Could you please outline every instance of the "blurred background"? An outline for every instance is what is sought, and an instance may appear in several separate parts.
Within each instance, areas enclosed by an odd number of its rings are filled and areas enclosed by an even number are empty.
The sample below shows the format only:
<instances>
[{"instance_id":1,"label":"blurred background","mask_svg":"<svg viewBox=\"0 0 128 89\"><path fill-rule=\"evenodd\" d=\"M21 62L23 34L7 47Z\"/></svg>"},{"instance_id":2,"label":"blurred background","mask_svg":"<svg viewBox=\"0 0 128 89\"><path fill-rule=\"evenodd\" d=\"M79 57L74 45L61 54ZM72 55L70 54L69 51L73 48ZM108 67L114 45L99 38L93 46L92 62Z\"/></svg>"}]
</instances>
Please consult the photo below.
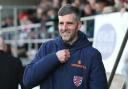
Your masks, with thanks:
<instances>
[{"instance_id":1,"label":"blurred background","mask_svg":"<svg viewBox=\"0 0 128 89\"><path fill-rule=\"evenodd\" d=\"M103 60L108 78L110 89L126 89L127 82L128 76L127 78L128 70L128 63L127 40L128 39L127 35L125 41L124 38L127 31L128 25L128 12L127 14L128 8L128 1L126 0L0 0L0 34L4 39L7 45L7 51L9 52L16 57L20 58L22 62L23 66L25 66L32 61L32 59L42 43L46 41L50 40L57 36L58 36L58 27L57 29L58 20L57 13L60 7L66 4L71 4L78 8L80 10L80 14L82 23L82 26L80 30L84 32L87 36L90 41L91 41L92 45L101 51L101 52L103 56ZM122 45L123 41L124 40L124 44ZM119 68L117 67L120 66ZM116 71L117 68L117 73Z\"/></svg>"}]
</instances>

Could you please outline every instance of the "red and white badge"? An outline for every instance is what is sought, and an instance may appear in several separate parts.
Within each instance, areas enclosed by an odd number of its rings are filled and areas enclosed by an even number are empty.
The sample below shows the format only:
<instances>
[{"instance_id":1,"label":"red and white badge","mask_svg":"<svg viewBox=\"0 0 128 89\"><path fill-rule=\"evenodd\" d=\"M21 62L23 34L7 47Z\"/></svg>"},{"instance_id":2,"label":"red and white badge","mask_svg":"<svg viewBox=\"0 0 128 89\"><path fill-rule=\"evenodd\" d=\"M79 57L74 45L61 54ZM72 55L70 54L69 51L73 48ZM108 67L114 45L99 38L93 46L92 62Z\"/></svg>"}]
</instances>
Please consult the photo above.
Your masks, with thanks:
<instances>
[{"instance_id":1,"label":"red and white badge","mask_svg":"<svg viewBox=\"0 0 128 89\"><path fill-rule=\"evenodd\" d=\"M83 78L84 77L78 76L74 76L73 81L76 87L78 87L82 84Z\"/></svg>"}]
</instances>

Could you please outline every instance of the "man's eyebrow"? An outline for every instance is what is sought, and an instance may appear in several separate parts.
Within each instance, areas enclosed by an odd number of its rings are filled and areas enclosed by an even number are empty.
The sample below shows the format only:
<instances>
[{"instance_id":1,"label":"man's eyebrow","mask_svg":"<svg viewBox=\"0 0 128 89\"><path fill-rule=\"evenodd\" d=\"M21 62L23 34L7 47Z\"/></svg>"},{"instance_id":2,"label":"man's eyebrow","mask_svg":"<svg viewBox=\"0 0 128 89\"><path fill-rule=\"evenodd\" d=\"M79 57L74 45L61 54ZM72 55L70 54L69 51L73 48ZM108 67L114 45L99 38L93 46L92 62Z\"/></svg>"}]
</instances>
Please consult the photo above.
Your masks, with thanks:
<instances>
[{"instance_id":1,"label":"man's eyebrow","mask_svg":"<svg viewBox=\"0 0 128 89\"><path fill-rule=\"evenodd\" d=\"M73 24L73 22L66 22L69 24Z\"/></svg>"}]
</instances>

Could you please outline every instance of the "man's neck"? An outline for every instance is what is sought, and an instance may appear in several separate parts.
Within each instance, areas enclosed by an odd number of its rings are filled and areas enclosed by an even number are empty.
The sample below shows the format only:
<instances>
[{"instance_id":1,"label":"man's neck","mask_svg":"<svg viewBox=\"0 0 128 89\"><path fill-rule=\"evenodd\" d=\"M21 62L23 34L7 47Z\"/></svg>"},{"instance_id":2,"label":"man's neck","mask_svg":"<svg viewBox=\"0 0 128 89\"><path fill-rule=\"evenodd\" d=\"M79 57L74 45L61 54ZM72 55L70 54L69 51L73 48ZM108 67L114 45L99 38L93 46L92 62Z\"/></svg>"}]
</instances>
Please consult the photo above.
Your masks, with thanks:
<instances>
[{"instance_id":1,"label":"man's neck","mask_svg":"<svg viewBox=\"0 0 128 89\"><path fill-rule=\"evenodd\" d=\"M76 35L74 39L72 41L68 42L67 43L71 45L78 39L78 35Z\"/></svg>"}]
</instances>

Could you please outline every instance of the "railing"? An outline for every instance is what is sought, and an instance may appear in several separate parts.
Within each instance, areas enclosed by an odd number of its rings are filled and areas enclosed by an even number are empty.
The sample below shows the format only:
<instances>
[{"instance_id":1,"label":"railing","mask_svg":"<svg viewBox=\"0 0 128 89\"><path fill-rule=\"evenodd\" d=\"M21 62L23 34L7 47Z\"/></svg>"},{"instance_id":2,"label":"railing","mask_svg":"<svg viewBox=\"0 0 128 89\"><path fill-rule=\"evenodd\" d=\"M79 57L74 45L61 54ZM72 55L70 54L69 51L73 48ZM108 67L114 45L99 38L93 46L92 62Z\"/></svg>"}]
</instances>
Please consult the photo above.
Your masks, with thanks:
<instances>
[{"instance_id":1,"label":"railing","mask_svg":"<svg viewBox=\"0 0 128 89\"><path fill-rule=\"evenodd\" d=\"M13 18L13 22L14 26L17 26L18 25L17 20L18 22L18 12L21 10L26 10L31 9L35 10L36 8L36 6L0 6L0 27L0 29L2 24L1 23L2 23L2 19L10 14Z\"/></svg>"},{"instance_id":2,"label":"railing","mask_svg":"<svg viewBox=\"0 0 128 89\"><path fill-rule=\"evenodd\" d=\"M29 46L28 45L28 50L31 50L31 44L34 43L36 45L43 42L48 40L56 36L57 32L51 32L53 33L46 32L45 35L51 35L50 38L45 38L37 39L39 38L33 39L30 37L22 39L20 39L20 37L22 33L24 34L24 30L26 30L26 29L30 31L26 32L25 33L25 34L29 35L27 34L31 33L31 30L34 29L34 33L36 33L36 35L41 34L43 34L43 32L39 32L39 31L41 24L39 23L37 24L33 24L18 26L12 27L2 28L0 29L0 33L2 36L3 34L5 38L5 42L12 45L13 47L17 49L18 44L28 44ZM94 19L94 16L92 17L81 18L81 21L85 22L84 23L83 25L87 24L86 23L85 21L87 20ZM54 28L54 22L48 22L47 21L46 26L51 26L51 27L53 26ZM88 39L91 41L93 41L93 39L91 38ZM11 38L7 37L11 35L12 37ZM38 47L39 46L36 46L36 50ZM16 56L17 56L17 54L13 54ZM6 34L9 33L10 35Z\"/></svg>"},{"instance_id":3,"label":"railing","mask_svg":"<svg viewBox=\"0 0 128 89\"><path fill-rule=\"evenodd\" d=\"M35 49L38 49L39 48L37 44L40 43L44 42L45 41L49 40L49 37L48 39L44 38L43 37L39 39L38 37L34 38L30 38L32 37L28 35L33 34L37 35L35 36L42 35L43 33L44 32L39 32L40 28L41 25L39 24L28 24L30 25L17 26L13 27L1 28L0 31L0 36L1 34L4 38L6 43L11 45L12 47L16 49L16 52L12 53L15 55L13 56L17 56L17 50L18 50L17 48L20 43L20 45L23 44L28 44L28 49L26 50L31 50L31 44L35 43L33 44L37 45L35 47ZM47 35L51 35L51 37L55 37L55 32L51 33L45 32L44 34ZM52 22L48 22L47 21L46 26L54 26L54 23ZM25 37L22 36L24 35Z\"/></svg>"}]
</instances>

